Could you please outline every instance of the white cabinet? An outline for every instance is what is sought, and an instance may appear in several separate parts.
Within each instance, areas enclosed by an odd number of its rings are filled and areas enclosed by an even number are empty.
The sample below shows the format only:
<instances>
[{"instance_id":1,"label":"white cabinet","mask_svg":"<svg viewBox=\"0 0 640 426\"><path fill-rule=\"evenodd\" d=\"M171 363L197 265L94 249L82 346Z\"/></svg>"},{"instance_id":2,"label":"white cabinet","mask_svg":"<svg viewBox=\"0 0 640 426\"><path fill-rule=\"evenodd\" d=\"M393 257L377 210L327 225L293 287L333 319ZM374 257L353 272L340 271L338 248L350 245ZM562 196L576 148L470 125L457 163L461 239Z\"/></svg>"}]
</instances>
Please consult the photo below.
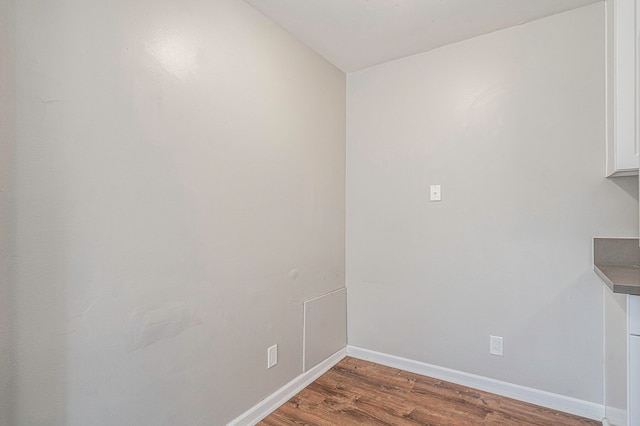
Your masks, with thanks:
<instances>
[{"instance_id":1,"label":"white cabinet","mask_svg":"<svg viewBox=\"0 0 640 426\"><path fill-rule=\"evenodd\" d=\"M607 287L605 294L605 404L605 414L610 426L640 426L640 296L619 294L612 293Z\"/></svg>"},{"instance_id":2,"label":"white cabinet","mask_svg":"<svg viewBox=\"0 0 640 426\"><path fill-rule=\"evenodd\" d=\"M628 414L630 426L636 426L640 425L640 336L636 335L630 335L629 348L629 398L628 402L629 410Z\"/></svg>"},{"instance_id":3,"label":"white cabinet","mask_svg":"<svg viewBox=\"0 0 640 426\"><path fill-rule=\"evenodd\" d=\"M640 296L630 296L628 301L629 305L629 319L628 326L629 334L636 335L640 335Z\"/></svg>"},{"instance_id":4,"label":"white cabinet","mask_svg":"<svg viewBox=\"0 0 640 426\"><path fill-rule=\"evenodd\" d=\"M628 414L630 426L640 426L640 296L629 296L629 321L628 325L629 331L629 356L628 363L629 367L628 382L628 387L629 391L628 398Z\"/></svg>"},{"instance_id":5,"label":"white cabinet","mask_svg":"<svg viewBox=\"0 0 640 426\"><path fill-rule=\"evenodd\" d=\"M628 374L627 362L628 356L628 321L627 295L614 293L605 287L604 294L605 331L604 336L605 369L604 374L605 383L604 390L605 415L610 426L628 426L628 412L627 408L628 392L627 382Z\"/></svg>"},{"instance_id":6,"label":"white cabinet","mask_svg":"<svg viewBox=\"0 0 640 426\"><path fill-rule=\"evenodd\" d=\"M640 0L606 0L606 21L607 87L607 176L620 176L637 175L639 162L638 125L638 115L639 111L638 94L636 89L638 78L638 27L636 23L640 7Z\"/></svg>"}]
</instances>

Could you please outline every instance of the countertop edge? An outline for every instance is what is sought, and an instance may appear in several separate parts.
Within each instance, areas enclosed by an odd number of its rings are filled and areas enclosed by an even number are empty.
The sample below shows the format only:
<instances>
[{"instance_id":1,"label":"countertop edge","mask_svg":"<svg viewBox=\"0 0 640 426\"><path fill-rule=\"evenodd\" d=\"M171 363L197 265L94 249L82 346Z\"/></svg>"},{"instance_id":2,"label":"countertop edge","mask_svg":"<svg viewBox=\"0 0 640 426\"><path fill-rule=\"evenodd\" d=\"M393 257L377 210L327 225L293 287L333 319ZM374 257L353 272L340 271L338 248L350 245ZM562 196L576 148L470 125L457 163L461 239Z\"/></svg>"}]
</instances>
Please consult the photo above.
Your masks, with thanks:
<instances>
[{"instance_id":1,"label":"countertop edge","mask_svg":"<svg viewBox=\"0 0 640 426\"><path fill-rule=\"evenodd\" d=\"M640 286L628 285L621 284L613 282L611 278L600 269L598 265L594 264L594 270L596 273L612 292L619 294L636 295L640 295ZM607 265L609 267L613 266Z\"/></svg>"}]
</instances>

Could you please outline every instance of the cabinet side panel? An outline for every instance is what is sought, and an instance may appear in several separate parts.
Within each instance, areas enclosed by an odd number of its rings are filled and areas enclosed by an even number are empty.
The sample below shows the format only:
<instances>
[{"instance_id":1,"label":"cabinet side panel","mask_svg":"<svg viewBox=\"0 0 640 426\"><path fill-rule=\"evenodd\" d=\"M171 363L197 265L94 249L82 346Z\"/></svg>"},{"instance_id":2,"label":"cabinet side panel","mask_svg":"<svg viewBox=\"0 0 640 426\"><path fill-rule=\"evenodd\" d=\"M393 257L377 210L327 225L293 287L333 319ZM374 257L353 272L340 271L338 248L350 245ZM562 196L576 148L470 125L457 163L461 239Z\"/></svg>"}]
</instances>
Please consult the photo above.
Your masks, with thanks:
<instances>
[{"instance_id":1,"label":"cabinet side panel","mask_svg":"<svg viewBox=\"0 0 640 426\"><path fill-rule=\"evenodd\" d=\"M626 426L627 414L627 314L626 295L615 294L605 288L604 292L605 362L605 406L606 416L612 426Z\"/></svg>"},{"instance_id":2,"label":"cabinet side panel","mask_svg":"<svg viewBox=\"0 0 640 426\"><path fill-rule=\"evenodd\" d=\"M629 425L640 425L640 336L632 335L629 341L629 357L630 355L629 366L630 369L629 374Z\"/></svg>"},{"instance_id":3,"label":"cabinet side panel","mask_svg":"<svg viewBox=\"0 0 640 426\"><path fill-rule=\"evenodd\" d=\"M615 116L614 112L615 92L615 34L614 30L615 4L614 0L607 0L605 12L606 38L605 52L606 58L606 139L606 176L611 176L616 172L615 161L615 124Z\"/></svg>"},{"instance_id":4,"label":"cabinet side panel","mask_svg":"<svg viewBox=\"0 0 640 426\"><path fill-rule=\"evenodd\" d=\"M615 98L614 102L615 108L615 164L616 172L638 169L638 158L636 146L636 96L635 92L636 80L636 32L635 19L636 9L634 0L615 0L614 5L615 15L614 19L615 31Z\"/></svg>"}]
</instances>

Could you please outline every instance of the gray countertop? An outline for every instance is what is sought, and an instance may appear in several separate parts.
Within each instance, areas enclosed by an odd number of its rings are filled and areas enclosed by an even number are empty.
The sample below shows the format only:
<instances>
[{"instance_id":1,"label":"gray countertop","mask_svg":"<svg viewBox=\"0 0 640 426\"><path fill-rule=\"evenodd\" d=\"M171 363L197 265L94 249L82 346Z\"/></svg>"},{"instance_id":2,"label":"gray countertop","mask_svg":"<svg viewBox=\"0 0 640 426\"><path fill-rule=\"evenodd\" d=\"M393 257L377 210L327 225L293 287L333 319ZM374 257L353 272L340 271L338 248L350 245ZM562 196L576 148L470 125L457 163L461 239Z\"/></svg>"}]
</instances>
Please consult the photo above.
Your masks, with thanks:
<instances>
[{"instance_id":1,"label":"gray countertop","mask_svg":"<svg viewBox=\"0 0 640 426\"><path fill-rule=\"evenodd\" d=\"M594 270L604 282L614 293L618 293L634 295L640 295L640 268L631 266L631 267L611 265L594 265Z\"/></svg>"},{"instance_id":2,"label":"gray countertop","mask_svg":"<svg viewBox=\"0 0 640 426\"><path fill-rule=\"evenodd\" d=\"M635 295L640 295L640 247L638 238L594 238L594 270L607 286L615 293Z\"/></svg>"}]
</instances>

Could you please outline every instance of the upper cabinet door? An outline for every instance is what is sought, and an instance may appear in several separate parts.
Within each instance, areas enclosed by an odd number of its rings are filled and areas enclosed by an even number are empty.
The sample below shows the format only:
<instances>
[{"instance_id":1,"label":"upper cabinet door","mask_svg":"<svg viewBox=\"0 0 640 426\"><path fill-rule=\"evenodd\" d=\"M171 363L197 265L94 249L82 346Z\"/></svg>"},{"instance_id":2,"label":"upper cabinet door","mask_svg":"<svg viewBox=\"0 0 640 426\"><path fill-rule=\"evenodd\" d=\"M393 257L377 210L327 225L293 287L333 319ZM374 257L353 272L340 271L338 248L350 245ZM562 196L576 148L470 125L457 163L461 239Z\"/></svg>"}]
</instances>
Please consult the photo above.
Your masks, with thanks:
<instances>
[{"instance_id":1,"label":"upper cabinet door","mask_svg":"<svg viewBox=\"0 0 640 426\"><path fill-rule=\"evenodd\" d=\"M637 91L638 77L638 15L639 11L635 0L606 0L606 29L607 41L606 45L607 65L607 176L614 176L637 175L639 162L638 150L638 95Z\"/></svg>"}]
</instances>

